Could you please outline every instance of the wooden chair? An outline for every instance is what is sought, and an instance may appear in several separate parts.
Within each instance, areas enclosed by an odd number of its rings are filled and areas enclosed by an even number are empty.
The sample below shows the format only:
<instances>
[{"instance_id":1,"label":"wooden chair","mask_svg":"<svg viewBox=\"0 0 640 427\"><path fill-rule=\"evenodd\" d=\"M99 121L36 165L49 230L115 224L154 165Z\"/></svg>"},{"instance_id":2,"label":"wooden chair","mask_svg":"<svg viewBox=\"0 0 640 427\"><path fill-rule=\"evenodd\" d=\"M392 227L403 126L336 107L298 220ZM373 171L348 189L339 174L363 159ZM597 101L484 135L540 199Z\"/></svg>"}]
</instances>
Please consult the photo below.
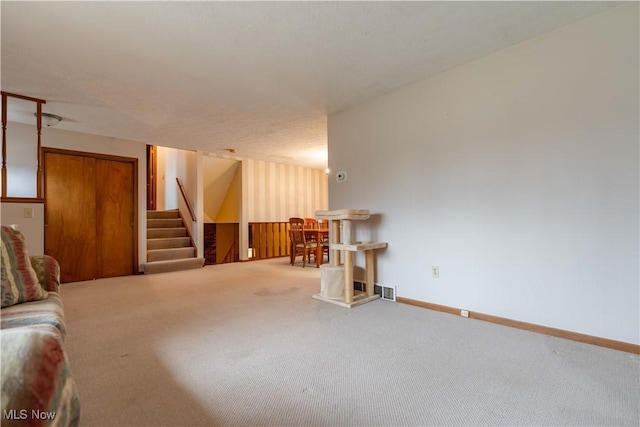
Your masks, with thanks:
<instances>
[{"instance_id":1,"label":"wooden chair","mask_svg":"<svg viewBox=\"0 0 640 427\"><path fill-rule=\"evenodd\" d=\"M318 227L318 221L314 218L304 218L304 228L307 229L317 229Z\"/></svg>"},{"instance_id":2,"label":"wooden chair","mask_svg":"<svg viewBox=\"0 0 640 427\"><path fill-rule=\"evenodd\" d=\"M316 219L314 218L304 218L304 229L311 230L318 229L318 223ZM316 237L315 235L311 234L305 234L306 241L309 242L317 242Z\"/></svg>"},{"instance_id":3,"label":"wooden chair","mask_svg":"<svg viewBox=\"0 0 640 427\"><path fill-rule=\"evenodd\" d=\"M291 257L290 259L291 265L295 265L295 259L298 255L302 255L303 269L306 265L307 260L311 263L311 254L316 254L317 246L317 242L308 242L305 237L304 228L305 221L301 218L294 218L289 219L291 227L290 232L290 236L292 244L291 251Z\"/></svg>"}]
</instances>

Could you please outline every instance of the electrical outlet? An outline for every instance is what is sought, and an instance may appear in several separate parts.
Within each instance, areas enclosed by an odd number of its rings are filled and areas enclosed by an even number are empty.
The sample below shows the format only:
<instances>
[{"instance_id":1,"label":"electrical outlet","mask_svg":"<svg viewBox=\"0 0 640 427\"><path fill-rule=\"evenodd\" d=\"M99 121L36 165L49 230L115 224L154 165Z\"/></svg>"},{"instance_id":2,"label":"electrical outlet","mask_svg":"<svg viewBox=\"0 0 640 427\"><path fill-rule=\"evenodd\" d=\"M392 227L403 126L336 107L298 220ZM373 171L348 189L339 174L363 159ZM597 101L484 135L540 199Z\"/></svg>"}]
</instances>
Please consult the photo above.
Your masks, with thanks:
<instances>
[{"instance_id":1,"label":"electrical outlet","mask_svg":"<svg viewBox=\"0 0 640 427\"><path fill-rule=\"evenodd\" d=\"M24 218L33 218L34 216L34 208L32 207L27 207L29 208L24 208Z\"/></svg>"},{"instance_id":2,"label":"electrical outlet","mask_svg":"<svg viewBox=\"0 0 640 427\"><path fill-rule=\"evenodd\" d=\"M439 278L439 267L437 266L432 266L431 272L432 276L432 278Z\"/></svg>"},{"instance_id":3,"label":"electrical outlet","mask_svg":"<svg viewBox=\"0 0 640 427\"><path fill-rule=\"evenodd\" d=\"M464 317L468 318L469 316L469 311L467 310L462 309L460 312L460 314L463 318Z\"/></svg>"}]
</instances>

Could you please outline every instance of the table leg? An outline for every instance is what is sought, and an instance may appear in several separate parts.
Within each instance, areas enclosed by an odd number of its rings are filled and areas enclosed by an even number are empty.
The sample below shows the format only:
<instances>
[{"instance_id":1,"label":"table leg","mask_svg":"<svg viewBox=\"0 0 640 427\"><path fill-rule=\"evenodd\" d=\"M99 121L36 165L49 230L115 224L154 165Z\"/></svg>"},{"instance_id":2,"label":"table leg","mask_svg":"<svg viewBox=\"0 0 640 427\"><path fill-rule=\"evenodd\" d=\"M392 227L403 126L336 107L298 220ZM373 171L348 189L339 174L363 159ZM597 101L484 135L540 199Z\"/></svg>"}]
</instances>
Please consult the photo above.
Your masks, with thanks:
<instances>
[{"instance_id":1,"label":"table leg","mask_svg":"<svg viewBox=\"0 0 640 427\"><path fill-rule=\"evenodd\" d=\"M293 245L293 240L290 234L290 243L289 247L290 251L290 264L293 265L294 265L294 259L295 249Z\"/></svg>"}]
</instances>

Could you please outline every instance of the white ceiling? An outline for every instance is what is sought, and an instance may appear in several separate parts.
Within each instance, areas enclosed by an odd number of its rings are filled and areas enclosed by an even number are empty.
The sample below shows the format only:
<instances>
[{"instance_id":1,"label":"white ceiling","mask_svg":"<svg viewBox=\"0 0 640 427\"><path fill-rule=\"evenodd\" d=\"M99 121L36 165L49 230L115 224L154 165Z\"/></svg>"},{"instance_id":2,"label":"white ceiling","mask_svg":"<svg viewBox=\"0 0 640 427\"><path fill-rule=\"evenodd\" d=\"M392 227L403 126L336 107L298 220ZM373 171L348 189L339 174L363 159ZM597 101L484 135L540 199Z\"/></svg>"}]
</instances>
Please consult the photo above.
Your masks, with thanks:
<instances>
[{"instance_id":1,"label":"white ceiling","mask_svg":"<svg viewBox=\"0 0 640 427\"><path fill-rule=\"evenodd\" d=\"M1 2L1 90L48 100L43 111L64 116L58 128L213 153L235 148L239 156L320 168L327 167L327 116L395 89L620 5L612 2L211 2ZM33 111L10 110L10 120L34 123Z\"/></svg>"}]
</instances>

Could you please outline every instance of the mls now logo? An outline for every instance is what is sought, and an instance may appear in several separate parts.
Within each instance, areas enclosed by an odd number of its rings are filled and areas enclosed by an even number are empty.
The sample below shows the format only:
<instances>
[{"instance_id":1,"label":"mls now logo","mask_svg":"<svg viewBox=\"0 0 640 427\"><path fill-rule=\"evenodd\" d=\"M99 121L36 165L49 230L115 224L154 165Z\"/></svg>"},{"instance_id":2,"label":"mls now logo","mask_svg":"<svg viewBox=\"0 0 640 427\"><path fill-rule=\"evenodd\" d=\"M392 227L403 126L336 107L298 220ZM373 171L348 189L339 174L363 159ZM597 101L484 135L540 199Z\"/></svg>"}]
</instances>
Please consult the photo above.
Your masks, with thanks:
<instances>
[{"instance_id":1,"label":"mls now logo","mask_svg":"<svg viewBox=\"0 0 640 427\"><path fill-rule=\"evenodd\" d=\"M10 410L3 410L3 418L7 420L25 420L29 419L36 420L54 420L56 416L56 412L50 412L38 410L33 410L29 411L25 409L19 410L14 409Z\"/></svg>"}]
</instances>

